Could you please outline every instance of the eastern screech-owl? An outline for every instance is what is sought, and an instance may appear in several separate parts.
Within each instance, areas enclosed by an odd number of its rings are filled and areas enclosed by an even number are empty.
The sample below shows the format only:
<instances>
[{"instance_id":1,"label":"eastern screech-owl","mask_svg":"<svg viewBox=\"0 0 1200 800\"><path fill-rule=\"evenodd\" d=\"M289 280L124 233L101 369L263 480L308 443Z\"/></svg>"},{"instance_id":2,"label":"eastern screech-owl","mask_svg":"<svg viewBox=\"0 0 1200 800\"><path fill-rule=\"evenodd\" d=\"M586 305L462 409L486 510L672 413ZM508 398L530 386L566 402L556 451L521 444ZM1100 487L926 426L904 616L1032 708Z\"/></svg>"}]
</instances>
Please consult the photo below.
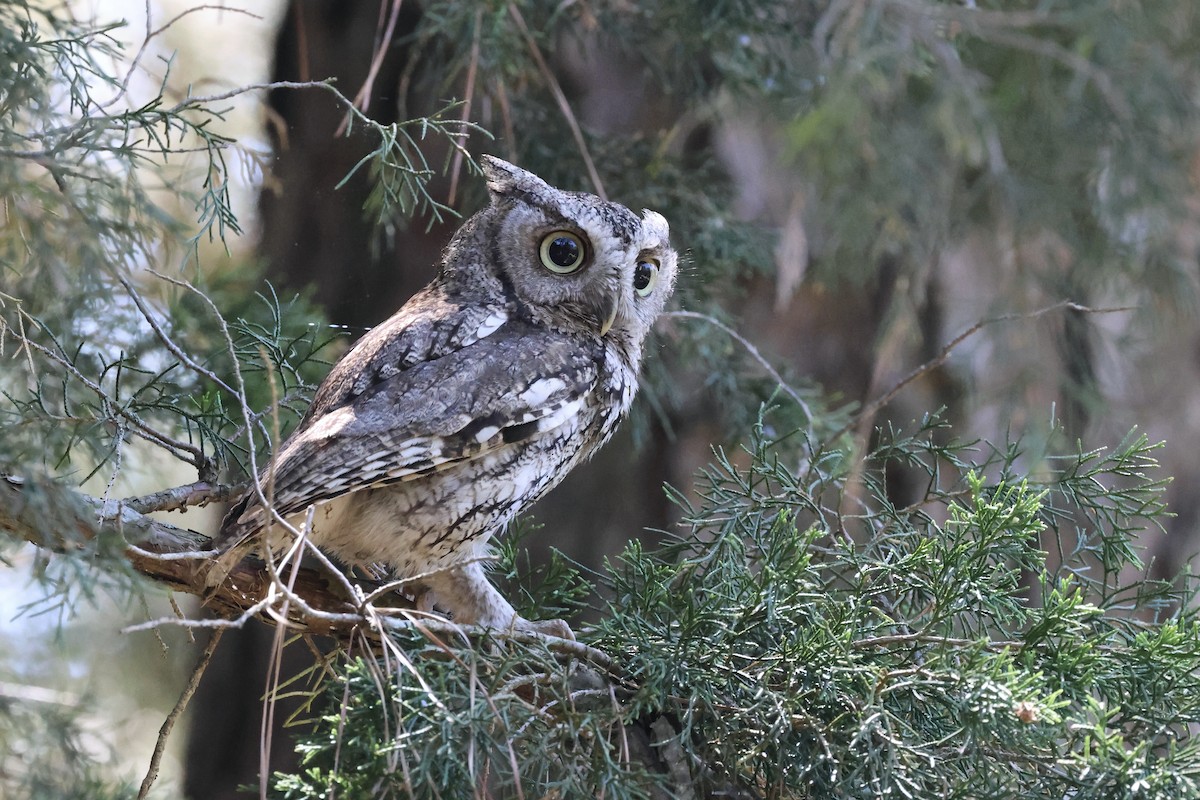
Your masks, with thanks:
<instances>
[{"instance_id":1,"label":"eastern screech-owl","mask_svg":"<svg viewBox=\"0 0 1200 800\"><path fill-rule=\"evenodd\" d=\"M444 252L438 276L389 319L369 332L339 361L317 391L308 412L259 479L278 514L299 528L315 505L310 541L349 564L384 564L400 578L415 578L410 589L424 608L436 606L460 622L571 635L563 621L528 622L487 582L482 566L491 537L605 443L626 414L635 395L644 340L673 289L677 264L665 218L647 209L640 218L625 207L585 193L565 192L498 158L481 159L492 202L458 229ZM220 550L258 538L268 519L253 487L228 513L216 542Z\"/></svg>"}]
</instances>

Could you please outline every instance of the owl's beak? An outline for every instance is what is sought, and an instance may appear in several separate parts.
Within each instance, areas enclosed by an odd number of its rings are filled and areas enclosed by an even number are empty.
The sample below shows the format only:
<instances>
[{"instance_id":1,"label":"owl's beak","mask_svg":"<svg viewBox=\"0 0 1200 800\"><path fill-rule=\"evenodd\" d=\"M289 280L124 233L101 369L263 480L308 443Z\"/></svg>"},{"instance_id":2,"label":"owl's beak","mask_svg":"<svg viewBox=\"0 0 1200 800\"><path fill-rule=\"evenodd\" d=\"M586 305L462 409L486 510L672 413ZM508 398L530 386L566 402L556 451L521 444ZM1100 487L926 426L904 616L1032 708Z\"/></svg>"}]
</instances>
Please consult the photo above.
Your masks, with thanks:
<instances>
[{"instance_id":1,"label":"owl's beak","mask_svg":"<svg viewBox=\"0 0 1200 800\"><path fill-rule=\"evenodd\" d=\"M601 337L605 336L612 327L615 321L618 310L619 298L614 298L611 308L606 318L602 324L600 330Z\"/></svg>"}]
</instances>

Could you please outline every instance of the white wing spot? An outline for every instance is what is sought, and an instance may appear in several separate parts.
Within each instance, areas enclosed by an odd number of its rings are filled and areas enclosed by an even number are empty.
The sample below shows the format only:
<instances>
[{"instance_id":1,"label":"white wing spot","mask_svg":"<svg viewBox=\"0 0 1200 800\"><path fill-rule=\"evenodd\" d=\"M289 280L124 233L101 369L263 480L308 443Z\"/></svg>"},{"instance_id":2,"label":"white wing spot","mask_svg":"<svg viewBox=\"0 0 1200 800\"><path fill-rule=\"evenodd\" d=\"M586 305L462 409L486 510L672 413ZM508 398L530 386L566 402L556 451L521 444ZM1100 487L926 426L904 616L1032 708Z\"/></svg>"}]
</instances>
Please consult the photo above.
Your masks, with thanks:
<instances>
[{"instance_id":1,"label":"white wing spot","mask_svg":"<svg viewBox=\"0 0 1200 800\"><path fill-rule=\"evenodd\" d=\"M536 407L542 405L550 396L566 387L565 382L559 378L541 378L532 383L526 390L519 395L521 402L530 407Z\"/></svg>"},{"instance_id":2,"label":"white wing spot","mask_svg":"<svg viewBox=\"0 0 1200 800\"><path fill-rule=\"evenodd\" d=\"M584 403L584 398L576 398L575 400L565 403L555 411L538 421L537 427L539 432L548 431L562 424L579 413Z\"/></svg>"},{"instance_id":3,"label":"white wing spot","mask_svg":"<svg viewBox=\"0 0 1200 800\"><path fill-rule=\"evenodd\" d=\"M487 426L480 429L475 436L476 441L481 444L486 442L492 438L501 429L497 426Z\"/></svg>"},{"instance_id":4,"label":"white wing spot","mask_svg":"<svg viewBox=\"0 0 1200 800\"><path fill-rule=\"evenodd\" d=\"M508 320L508 316L506 312L502 310L496 310L489 314L480 324L476 332L477 339L481 339L487 337L495 331Z\"/></svg>"},{"instance_id":5,"label":"white wing spot","mask_svg":"<svg viewBox=\"0 0 1200 800\"><path fill-rule=\"evenodd\" d=\"M423 456L432 456L434 449L431 444L427 439L416 439L403 442L397 449L396 455L394 460L400 463L405 463Z\"/></svg>"},{"instance_id":6,"label":"white wing spot","mask_svg":"<svg viewBox=\"0 0 1200 800\"><path fill-rule=\"evenodd\" d=\"M344 428L355 420L356 415L351 407L344 407L320 418L307 432L306 438L315 439L331 438L339 434Z\"/></svg>"}]
</instances>

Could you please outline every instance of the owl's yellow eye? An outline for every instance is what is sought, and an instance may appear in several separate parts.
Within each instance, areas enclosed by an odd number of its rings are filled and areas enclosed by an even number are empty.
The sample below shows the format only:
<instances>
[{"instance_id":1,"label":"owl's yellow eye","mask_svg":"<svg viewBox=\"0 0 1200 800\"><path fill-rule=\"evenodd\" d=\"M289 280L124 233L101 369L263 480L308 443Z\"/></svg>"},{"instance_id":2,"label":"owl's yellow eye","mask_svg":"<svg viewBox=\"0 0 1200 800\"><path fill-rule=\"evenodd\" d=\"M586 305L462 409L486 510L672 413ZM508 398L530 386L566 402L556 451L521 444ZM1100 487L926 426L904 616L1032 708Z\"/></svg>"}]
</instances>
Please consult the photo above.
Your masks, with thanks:
<instances>
[{"instance_id":1,"label":"owl's yellow eye","mask_svg":"<svg viewBox=\"0 0 1200 800\"><path fill-rule=\"evenodd\" d=\"M638 261L633 274L633 286L638 295L644 297L648 296L653 292L658 280L659 270L659 264L653 260L646 259Z\"/></svg>"},{"instance_id":2,"label":"owl's yellow eye","mask_svg":"<svg viewBox=\"0 0 1200 800\"><path fill-rule=\"evenodd\" d=\"M543 266L557 274L569 274L578 270L584 264L586 253L584 243L576 234L563 230L551 232L542 239L539 250L540 259Z\"/></svg>"}]
</instances>

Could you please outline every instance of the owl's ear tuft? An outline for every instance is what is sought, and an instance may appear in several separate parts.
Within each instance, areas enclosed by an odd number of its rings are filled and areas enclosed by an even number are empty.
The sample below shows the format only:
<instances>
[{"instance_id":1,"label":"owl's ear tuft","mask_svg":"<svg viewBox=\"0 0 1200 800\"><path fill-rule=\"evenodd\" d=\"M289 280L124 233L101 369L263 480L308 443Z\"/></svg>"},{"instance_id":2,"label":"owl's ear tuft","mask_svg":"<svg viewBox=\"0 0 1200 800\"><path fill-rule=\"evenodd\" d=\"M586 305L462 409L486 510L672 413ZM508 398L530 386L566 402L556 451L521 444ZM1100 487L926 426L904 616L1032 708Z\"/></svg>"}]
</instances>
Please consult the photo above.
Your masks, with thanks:
<instances>
[{"instance_id":1,"label":"owl's ear tuft","mask_svg":"<svg viewBox=\"0 0 1200 800\"><path fill-rule=\"evenodd\" d=\"M660 213L647 209L643 209L643 227L649 238L657 239L660 244L664 246L669 245L670 232L668 222Z\"/></svg>"},{"instance_id":2,"label":"owl's ear tuft","mask_svg":"<svg viewBox=\"0 0 1200 800\"><path fill-rule=\"evenodd\" d=\"M499 158L489 155L482 155L479 162L487 182L487 186L493 203L506 196L516 193L522 193L539 195L553 190L543 180L533 174Z\"/></svg>"}]
</instances>

